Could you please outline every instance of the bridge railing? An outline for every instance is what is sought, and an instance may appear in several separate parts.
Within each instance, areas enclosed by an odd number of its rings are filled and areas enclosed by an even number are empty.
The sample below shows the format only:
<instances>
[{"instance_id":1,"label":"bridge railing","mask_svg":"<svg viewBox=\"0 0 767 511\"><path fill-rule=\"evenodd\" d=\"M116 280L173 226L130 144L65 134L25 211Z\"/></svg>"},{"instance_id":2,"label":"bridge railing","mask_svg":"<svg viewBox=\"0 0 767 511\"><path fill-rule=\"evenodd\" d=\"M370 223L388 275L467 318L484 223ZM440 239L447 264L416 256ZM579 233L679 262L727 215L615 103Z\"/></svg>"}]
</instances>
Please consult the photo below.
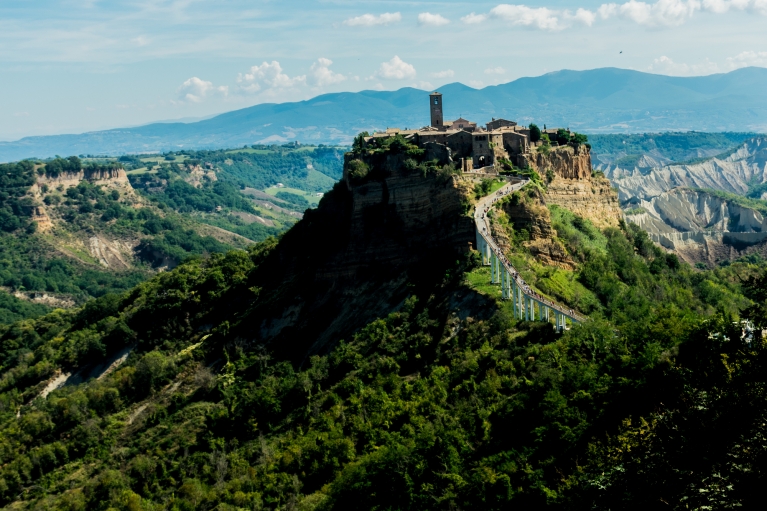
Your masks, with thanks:
<instances>
[{"instance_id":1,"label":"bridge railing","mask_svg":"<svg viewBox=\"0 0 767 511\"><path fill-rule=\"evenodd\" d=\"M565 317L574 322L583 322L589 318L578 313L534 292L524 281L518 272L505 257L501 249L490 235L485 216L489 212L490 206L510 193L523 187L529 180L518 180L504 186L493 194L483 197L479 202L475 210L475 226L477 233L477 248L482 254L484 262L487 258L487 264L491 264L491 278L494 283L501 283L503 299L514 299L514 314L525 319L535 320L535 304L538 305L538 319L550 321L550 312L554 312L557 329L565 329Z\"/></svg>"}]
</instances>

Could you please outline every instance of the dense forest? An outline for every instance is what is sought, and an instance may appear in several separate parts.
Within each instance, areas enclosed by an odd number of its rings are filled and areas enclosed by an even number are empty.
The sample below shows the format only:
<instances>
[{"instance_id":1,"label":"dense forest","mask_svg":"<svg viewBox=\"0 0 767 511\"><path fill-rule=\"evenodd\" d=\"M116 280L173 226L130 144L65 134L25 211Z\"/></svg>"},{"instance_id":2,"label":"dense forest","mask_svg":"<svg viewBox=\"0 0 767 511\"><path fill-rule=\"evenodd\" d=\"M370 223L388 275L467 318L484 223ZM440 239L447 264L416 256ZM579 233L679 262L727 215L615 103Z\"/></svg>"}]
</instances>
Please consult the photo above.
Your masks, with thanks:
<instances>
[{"instance_id":1,"label":"dense forest","mask_svg":"<svg viewBox=\"0 0 767 511\"><path fill-rule=\"evenodd\" d=\"M282 244L272 237L245 250L192 258L126 292L105 295L77 310L56 312L0 328L0 504L20 509L269 509L273 510L378 509L624 509L752 507L758 502L767 453L763 425L767 417L764 380L767 358L762 332L767 326L767 265L762 260L743 260L715 270L697 271L655 247L644 232L626 225L601 231L585 219L563 210L551 211L555 228L579 269L565 274L532 265L521 269L532 284L589 313L592 319L559 335L548 324L519 321L486 285L488 272L475 253L449 259L410 287L411 295L397 307L323 353L305 359L288 349L252 344L245 334L258 319L256 311L280 291L265 286L281 259L275 255ZM47 381L67 372L86 380L102 360L111 360L130 350L123 365L83 384L65 386L41 396ZM450 303L459 296L466 306L464 319L450 313ZM524 245L515 242L509 255L525 263ZM322 198L328 206L341 191L339 187Z\"/></svg>"}]
</instances>

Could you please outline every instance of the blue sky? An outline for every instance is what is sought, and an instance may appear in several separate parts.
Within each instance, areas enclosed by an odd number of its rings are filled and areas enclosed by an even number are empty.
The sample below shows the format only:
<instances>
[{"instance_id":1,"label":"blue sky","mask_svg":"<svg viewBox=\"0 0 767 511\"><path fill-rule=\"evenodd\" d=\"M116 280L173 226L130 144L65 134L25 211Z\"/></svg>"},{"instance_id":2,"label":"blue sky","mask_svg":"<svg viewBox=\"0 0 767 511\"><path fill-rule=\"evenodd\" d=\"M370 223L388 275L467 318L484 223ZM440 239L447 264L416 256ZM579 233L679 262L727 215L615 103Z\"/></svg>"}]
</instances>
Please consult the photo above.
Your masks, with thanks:
<instances>
[{"instance_id":1,"label":"blue sky","mask_svg":"<svg viewBox=\"0 0 767 511\"><path fill-rule=\"evenodd\" d=\"M2 0L0 10L0 140L15 140L23 136L68 133L142 124L158 120L202 117L259 103L301 100L327 92L398 88L409 85L428 90L456 80L478 88L561 69L587 69L612 66L664 74L685 75L712 74L750 65L767 66L767 0L660 0L656 2L625 1L559 0L512 3L500 2L172 0Z\"/></svg>"}]
</instances>

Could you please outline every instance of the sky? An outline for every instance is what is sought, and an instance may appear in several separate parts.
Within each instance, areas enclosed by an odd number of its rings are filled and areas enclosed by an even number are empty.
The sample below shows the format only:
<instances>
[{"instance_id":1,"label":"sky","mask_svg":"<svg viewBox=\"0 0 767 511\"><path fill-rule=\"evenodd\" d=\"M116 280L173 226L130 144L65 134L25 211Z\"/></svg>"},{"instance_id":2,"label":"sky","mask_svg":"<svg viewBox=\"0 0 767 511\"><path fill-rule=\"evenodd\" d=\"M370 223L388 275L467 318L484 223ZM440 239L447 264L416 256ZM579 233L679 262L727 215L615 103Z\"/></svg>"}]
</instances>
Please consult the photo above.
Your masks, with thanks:
<instances>
[{"instance_id":1,"label":"sky","mask_svg":"<svg viewBox=\"0 0 767 511\"><path fill-rule=\"evenodd\" d=\"M659 0L655 3L638 1L547 0L516 3L443 1L181 0L1 0L0 5L0 140L15 140L27 136L73 133L139 125L156 121L197 119L265 102L301 101L324 93L370 89L394 90L407 86L428 90L456 81L477 88L563 69L583 70L604 67L619 67L661 74L687 76L727 72L744 66L767 66L767 0Z\"/></svg>"}]
</instances>

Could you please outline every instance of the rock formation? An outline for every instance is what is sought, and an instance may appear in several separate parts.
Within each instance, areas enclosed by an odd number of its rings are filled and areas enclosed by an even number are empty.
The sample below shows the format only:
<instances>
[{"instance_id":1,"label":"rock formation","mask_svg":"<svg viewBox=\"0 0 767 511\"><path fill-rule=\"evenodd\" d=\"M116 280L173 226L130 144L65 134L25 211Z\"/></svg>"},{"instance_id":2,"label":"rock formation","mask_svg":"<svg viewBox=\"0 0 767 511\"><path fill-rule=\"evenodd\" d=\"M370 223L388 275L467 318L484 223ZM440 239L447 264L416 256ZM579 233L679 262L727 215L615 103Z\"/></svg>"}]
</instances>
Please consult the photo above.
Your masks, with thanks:
<instances>
[{"instance_id":1,"label":"rock formation","mask_svg":"<svg viewBox=\"0 0 767 511\"><path fill-rule=\"evenodd\" d=\"M575 148L571 146L554 147L546 154L539 149L527 163L549 182L544 199L546 204L556 204L590 220L598 227L618 226L622 216L617 195L606 178L596 176L592 176L590 149L584 145L580 145Z\"/></svg>"},{"instance_id":2,"label":"rock formation","mask_svg":"<svg viewBox=\"0 0 767 511\"><path fill-rule=\"evenodd\" d=\"M643 200L626 216L627 220L645 229L653 240L665 248L674 251L684 260L692 264L702 262L710 266L748 254L757 253L767 256L767 218L760 212L705 192L683 188L676 188L648 200Z\"/></svg>"},{"instance_id":3,"label":"rock formation","mask_svg":"<svg viewBox=\"0 0 767 511\"><path fill-rule=\"evenodd\" d=\"M280 289L280 295L269 299L270 309L261 316L267 318L247 334L265 342L289 345L298 352L318 352L329 348L330 343L348 335L361 326L384 314L411 292L409 286L430 278L439 281L445 277L444 268L468 250L475 237L473 221L466 213L472 188L457 175L441 172L423 172L406 164L406 154L347 156L343 180L324 196L316 210L307 210L303 220L286 233L278 247L268 256L272 260L268 267L281 269L262 276L264 289ZM350 172L352 165L359 172Z\"/></svg>"},{"instance_id":4,"label":"rock formation","mask_svg":"<svg viewBox=\"0 0 767 511\"><path fill-rule=\"evenodd\" d=\"M552 228L550 212L544 203L542 194L535 187L528 190L514 193L510 198L502 202L501 210L510 224L516 232L521 233L523 230L528 233L529 240L522 243L538 261L543 264L568 269L575 269L575 265L562 244L556 240L556 231ZM493 224L494 234L501 248L505 251L511 250L511 243L504 229L499 228L499 221Z\"/></svg>"},{"instance_id":5,"label":"rock formation","mask_svg":"<svg viewBox=\"0 0 767 511\"><path fill-rule=\"evenodd\" d=\"M605 174L618 189L621 204L628 204L650 199L679 186L695 188L708 188L743 195L747 193L751 185L767 182L767 138L761 137L749 140L728 156L722 159L714 158L700 163L689 165L669 165L648 169L627 170L618 168L606 169ZM762 198L767 198L766 191Z\"/></svg>"}]
</instances>

